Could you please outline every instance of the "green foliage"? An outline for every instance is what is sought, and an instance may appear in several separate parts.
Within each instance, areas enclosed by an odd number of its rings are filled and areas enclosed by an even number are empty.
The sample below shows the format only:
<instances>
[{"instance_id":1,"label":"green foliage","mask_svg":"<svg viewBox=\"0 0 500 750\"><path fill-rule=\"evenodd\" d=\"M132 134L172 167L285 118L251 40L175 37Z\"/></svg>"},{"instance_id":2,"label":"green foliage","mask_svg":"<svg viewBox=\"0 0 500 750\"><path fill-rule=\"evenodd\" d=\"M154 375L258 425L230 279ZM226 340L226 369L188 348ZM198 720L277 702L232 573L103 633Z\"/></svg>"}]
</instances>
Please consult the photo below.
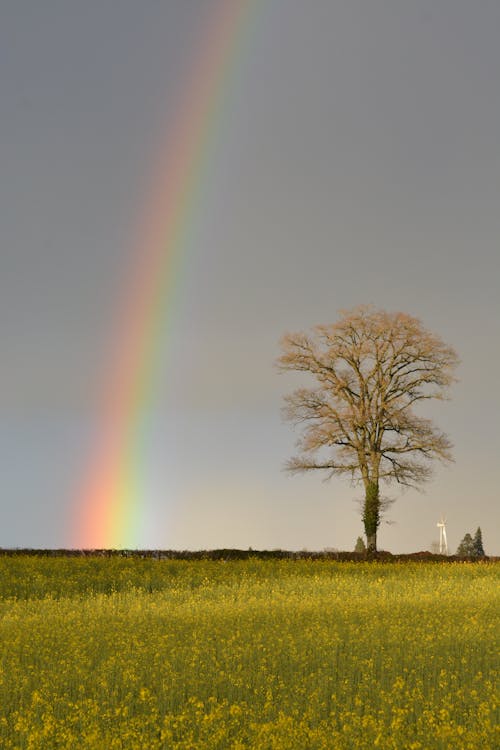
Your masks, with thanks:
<instances>
[{"instance_id":1,"label":"green foliage","mask_svg":"<svg viewBox=\"0 0 500 750\"><path fill-rule=\"evenodd\" d=\"M355 545L354 552L358 553L362 553L366 552L366 546L364 541L361 536L358 536L357 540Z\"/></svg>"},{"instance_id":2,"label":"green foliage","mask_svg":"<svg viewBox=\"0 0 500 750\"><path fill-rule=\"evenodd\" d=\"M376 536L377 530L380 524L380 500L378 483L371 481L367 483L365 493L365 500L363 508L363 513L362 517L366 534L368 551L376 550Z\"/></svg>"},{"instance_id":3,"label":"green foliage","mask_svg":"<svg viewBox=\"0 0 500 750\"><path fill-rule=\"evenodd\" d=\"M473 538L470 533L466 533L459 546L456 553L457 556L463 558L480 558L485 556L482 540L482 533L479 526Z\"/></svg>"},{"instance_id":4,"label":"green foliage","mask_svg":"<svg viewBox=\"0 0 500 750\"><path fill-rule=\"evenodd\" d=\"M470 533L466 533L464 537L460 543L457 549L456 556L464 558L469 558L474 556L473 540Z\"/></svg>"},{"instance_id":5,"label":"green foliage","mask_svg":"<svg viewBox=\"0 0 500 750\"><path fill-rule=\"evenodd\" d=\"M498 648L494 619L499 607L498 564L465 565L420 562L400 564L298 560L168 560L113 558L0 558L0 746L2 750L54 748L61 750L230 750L325 750L417 748L431 750L496 747L495 672Z\"/></svg>"},{"instance_id":6,"label":"green foliage","mask_svg":"<svg viewBox=\"0 0 500 750\"><path fill-rule=\"evenodd\" d=\"M359 553L365 553L366 551L366 545L362 537L358 535L354 549L354 552Z\"/></svg>"},{"instance_id":7,"label":"green foliage","mask_svg":"<svg viewBox=\"0 0 500 750\"><path fill-rule=\"evenodd\" d=\"M475 533L473 540L473 557L484 557L485 555L482 539L482 534L481 529L482 528L478 527Z\"/></svg>"}]
</instances>

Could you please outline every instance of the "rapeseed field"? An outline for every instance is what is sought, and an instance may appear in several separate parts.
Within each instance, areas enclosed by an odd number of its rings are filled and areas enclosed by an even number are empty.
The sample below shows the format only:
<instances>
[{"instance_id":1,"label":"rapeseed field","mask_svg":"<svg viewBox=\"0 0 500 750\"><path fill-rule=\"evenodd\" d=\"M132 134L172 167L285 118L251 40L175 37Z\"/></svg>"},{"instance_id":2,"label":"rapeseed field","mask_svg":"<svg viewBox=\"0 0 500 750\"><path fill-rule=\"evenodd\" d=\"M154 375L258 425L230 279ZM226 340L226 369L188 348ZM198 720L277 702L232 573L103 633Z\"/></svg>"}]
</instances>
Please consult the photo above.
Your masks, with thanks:
<instances>
[{"instance_id":1,"label":"rapeseed field","mask_svg":"<svg viewBox=\"0 0 500 750\"><path fill-rule=\"evenodd\" d=\"M122 750L337 750L379 748L384 750L491 749L500 747L498 730L499 564L341 562L296 560L196 561L108 558L46 558L22 556L0 558L0 745L1 749Z\"/></svg>"}]
</instances>

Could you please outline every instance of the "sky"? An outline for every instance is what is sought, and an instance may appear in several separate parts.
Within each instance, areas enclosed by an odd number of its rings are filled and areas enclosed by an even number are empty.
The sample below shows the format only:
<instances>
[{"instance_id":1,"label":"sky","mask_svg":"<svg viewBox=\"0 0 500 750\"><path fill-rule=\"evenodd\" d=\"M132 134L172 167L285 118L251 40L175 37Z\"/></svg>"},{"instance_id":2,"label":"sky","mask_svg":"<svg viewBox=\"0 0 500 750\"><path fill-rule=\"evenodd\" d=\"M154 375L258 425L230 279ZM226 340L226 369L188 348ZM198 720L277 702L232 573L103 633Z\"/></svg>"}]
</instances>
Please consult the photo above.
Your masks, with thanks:
<instances>
[{"instance_id":1,"label":"sky","mask_svg":"<svg viewBox=\"0 0 500 750\"><path fill-rule=\"evenodd\" d=\"M445 515L451 552L465 534L481 526L486 553L500 555L497 463L499 454L499 373L500 101L500 4L493 0L252 0L249 21L230 61L196 205L189 210L189 231L170 284L166 320L156 339L158 366L150 401L134 542L137 548L190 549L219 548L352 549L362 528L358 504L362 490L341 479L325 482L320 474L290 477L283 469L299 435L280 415L284 396L300 384L298 376L279 374L275 366L282 334L336 321L339 310L365 304L414 315L456 349L462 361L449 402L428 404L425 411L453 440L455 464L440 466L422 492L390 486L384 491L395 501L379 531L379 547L396 553L427 549L440 537L436 522ZM4 0L0 28L0 240L0 477L0 547L67 548L74 537L80 491L100 429L99 394L110 361L127 271L141 262L138 229L152 192L160 155L172 140L173 123L222 0Z\"/></svg>"}]
</instances>

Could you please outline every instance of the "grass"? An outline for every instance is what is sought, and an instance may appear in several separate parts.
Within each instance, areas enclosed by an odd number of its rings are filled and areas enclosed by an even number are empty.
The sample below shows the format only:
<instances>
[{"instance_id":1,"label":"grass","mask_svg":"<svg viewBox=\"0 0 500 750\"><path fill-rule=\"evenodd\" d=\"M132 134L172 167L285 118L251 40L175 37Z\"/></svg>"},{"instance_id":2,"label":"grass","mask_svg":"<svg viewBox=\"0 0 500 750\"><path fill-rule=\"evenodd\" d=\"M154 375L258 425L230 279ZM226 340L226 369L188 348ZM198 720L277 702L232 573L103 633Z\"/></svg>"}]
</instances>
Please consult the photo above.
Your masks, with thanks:
<instances>
[{"instance_id":1,"label":"grass","mask_svg":"<svg viewBox=\"0 0 500 750\"><path fill-rule=\"evenodd\" d=\"M351 562L292 560L194 561L112 558L48 558L21 556L0 558L0 747L5 748L81 748L171 750L307 750L356 748L491 749L499 746L497 690L499 631L499 563L470 564Z\"/></svg>"}]
</instances>

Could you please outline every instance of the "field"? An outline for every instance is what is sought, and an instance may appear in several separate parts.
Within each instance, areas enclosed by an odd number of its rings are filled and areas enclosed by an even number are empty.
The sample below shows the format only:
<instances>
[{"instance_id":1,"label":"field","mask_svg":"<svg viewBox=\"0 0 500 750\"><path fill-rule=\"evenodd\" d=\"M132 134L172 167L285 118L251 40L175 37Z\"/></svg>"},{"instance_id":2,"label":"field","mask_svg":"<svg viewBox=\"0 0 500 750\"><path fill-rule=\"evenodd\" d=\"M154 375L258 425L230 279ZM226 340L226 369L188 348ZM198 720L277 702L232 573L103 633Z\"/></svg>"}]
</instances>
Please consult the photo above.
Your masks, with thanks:
<instances>
[{"instance_id":1,"label":"field","mask_svg":"<svg viewBox=\"0 0 500 750\"><path fill-rule=\"evenodd\" d=\"M489 750L500 746L498 730L499 564L339 562L296 560L197 561L109 558L49 558L21 556L0 558L0 747L21 749L184 750L330 750L347 748Z\"/></svg>"}]
</instances>

